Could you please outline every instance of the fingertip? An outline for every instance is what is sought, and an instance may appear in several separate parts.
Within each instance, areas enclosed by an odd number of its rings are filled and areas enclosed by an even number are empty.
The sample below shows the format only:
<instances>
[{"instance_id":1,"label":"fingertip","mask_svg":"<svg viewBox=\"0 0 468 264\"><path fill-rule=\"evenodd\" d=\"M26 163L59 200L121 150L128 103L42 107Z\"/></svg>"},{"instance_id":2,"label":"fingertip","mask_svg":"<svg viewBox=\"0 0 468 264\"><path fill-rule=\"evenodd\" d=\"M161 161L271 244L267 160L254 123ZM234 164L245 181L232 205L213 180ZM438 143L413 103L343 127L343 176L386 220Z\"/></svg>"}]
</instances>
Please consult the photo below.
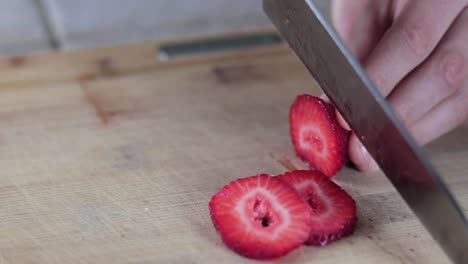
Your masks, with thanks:
<instances>
[{"instance_id":1,"label":"fingertip","mask_svg":"<svg viewBox=\"0 0 468 264\"><path fill-rule=\"evenodd\" d=\"M340 126L349 131L351 131L351 129L348 124L344 119L342 115L338 111L338 109L335 109L335 113L336 119L340 125ZM320 98L321 99L330 104L332 104L332 103L330 99L326 94L322 93L323 94L319 96Z\"/></svg>"},{"instance_id":2,"label":"fingertip","mask_svg":"<svg viewBox=\"0 0 468 264\"><path fill-rule=\"evenodd\" d=\"M318 97L328 103L331 103L330 99L328 97L325 93L323 93Z\"/></svg>"},{"instance_id":3,"label":"fingertip","mask_svg":"<svg viewBox=\"0 0 468 264\"><path fill-rule=\"evenodd\" d=\"M351 131L351 129L347 122L346 122L342 116L337 109L336 111L335 109L335 113L337 121L338 122L340 126L349 131Z\"/></svg>"},{"instance_id":4,"label":"fingertip","mask_svg":"<svg viewBox=\"0 0 468 264\"><path fill-rule=\"evenodd\" d=\"M349 131L351 131L351 129L347 122L344 119L337 109L335 109L335 114L337 121L338 122L340 126ZM332 104L331 100L328 97L328 96L324 93L319 96L319 98L320 98L326 102L330 104Z\"/></svg>"},{"instance_id":5,"label":"fingertip","mask_svg":"<svg viewBox=\"0 0 468 264\"><path fill-rule=\"evenodd\" d=\"M349 144L349 156L351 160L360 171L365 172L373 172L379 169L377 164L373 159L359 140L355 134L352 134Z\"/></svg>"}]
</instances>

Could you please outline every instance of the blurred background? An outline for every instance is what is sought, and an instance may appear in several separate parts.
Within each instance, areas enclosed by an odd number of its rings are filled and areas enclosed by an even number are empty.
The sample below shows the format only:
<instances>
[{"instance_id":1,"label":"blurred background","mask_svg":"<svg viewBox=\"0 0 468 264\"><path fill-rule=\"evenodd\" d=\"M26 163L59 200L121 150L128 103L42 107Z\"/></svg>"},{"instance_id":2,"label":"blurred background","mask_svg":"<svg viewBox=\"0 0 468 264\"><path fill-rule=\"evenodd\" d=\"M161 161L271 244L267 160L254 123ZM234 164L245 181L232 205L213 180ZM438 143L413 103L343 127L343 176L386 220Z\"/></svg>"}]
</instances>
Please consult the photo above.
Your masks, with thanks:
<instances>
[{"instance_id":1,"label":"blurred background","mask_svg":"<svg viewBox=\"0 0 468 264\"><path fill-rule=\"evenodd\" d=\"M66 50L144 41L149 40L157 40L217 33L247 30L270 27L270 22L263 13L261 6L261 0L130 0L0 0L0 56L18 55L57 50ZM328 17L330 1L322 0L316 0Z\"/></svg>"}]
</instances>

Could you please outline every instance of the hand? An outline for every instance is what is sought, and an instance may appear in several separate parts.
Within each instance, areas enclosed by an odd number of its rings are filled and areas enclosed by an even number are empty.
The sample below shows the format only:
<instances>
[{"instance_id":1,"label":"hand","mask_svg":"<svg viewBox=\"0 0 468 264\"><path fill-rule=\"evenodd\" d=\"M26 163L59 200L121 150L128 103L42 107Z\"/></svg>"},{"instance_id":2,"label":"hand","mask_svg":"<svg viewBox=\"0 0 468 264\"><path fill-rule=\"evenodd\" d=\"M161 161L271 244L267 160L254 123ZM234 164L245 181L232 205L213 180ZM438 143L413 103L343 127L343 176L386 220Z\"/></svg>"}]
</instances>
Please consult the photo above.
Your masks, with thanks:
<instances>
[{"instance_id":1,"label":"hand","mask_svg":"<svg viewBox=\"0 0 468 264\"><path fill-rule=\"evenodd\" d=\"M332 6L332 19L337 31L350 49L362 63L370 78L392 106L419 144L423 145L454 129L468 119L468 0L353 0L334 0ZM350 138L349 149L350 158L361 171L375 171L378 167L354 134ZM338 113L339 121L345 128L349 128Z\"/></svg>"}]
</instances>

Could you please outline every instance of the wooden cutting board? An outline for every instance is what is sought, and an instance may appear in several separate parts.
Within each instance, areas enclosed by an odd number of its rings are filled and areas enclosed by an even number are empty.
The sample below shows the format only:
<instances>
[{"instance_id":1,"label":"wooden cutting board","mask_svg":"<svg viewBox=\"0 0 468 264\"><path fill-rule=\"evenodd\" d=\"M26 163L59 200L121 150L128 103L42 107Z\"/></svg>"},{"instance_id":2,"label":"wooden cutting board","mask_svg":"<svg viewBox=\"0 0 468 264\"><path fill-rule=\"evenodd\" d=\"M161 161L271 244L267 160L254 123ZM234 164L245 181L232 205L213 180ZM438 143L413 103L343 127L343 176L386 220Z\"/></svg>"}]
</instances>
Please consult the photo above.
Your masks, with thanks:
<instances>
[{"instance_id":1,"label":"wooden cutting board","mask_svg":"<svg viewBox=\"0 0 468 264\"><path fill-rule=\"evenodd\" d=\"M288 107L298 93L319 94L319 88L290 50L282 45L206 54L163 61L156 56L159 43L145 43L78 51L0 59L0 247L0 263L251 263L225 247L212 225L207 205L211 196L231 180L260 173L276 174L305 166L294 154L288 134ZM444 263L448 260L381 173L361 174L349 169L345 169L334 179L357 200L359 221L354 235L325 248L301 247L276 263ZM468 207L468 124L427 147L431 156L450 184L466 212Z\"/></svg>"}]
</instances>

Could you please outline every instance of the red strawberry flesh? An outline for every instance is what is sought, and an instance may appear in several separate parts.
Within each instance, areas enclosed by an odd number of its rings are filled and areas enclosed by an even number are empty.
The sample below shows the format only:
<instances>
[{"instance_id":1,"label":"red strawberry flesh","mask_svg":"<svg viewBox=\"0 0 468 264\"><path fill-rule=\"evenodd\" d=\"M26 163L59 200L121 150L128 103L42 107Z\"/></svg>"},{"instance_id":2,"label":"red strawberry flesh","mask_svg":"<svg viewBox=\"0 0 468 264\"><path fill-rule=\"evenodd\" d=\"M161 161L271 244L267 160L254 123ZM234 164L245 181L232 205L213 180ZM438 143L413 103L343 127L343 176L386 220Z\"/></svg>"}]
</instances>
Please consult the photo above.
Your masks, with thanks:
<instances>
[{"instance_id":1,"label":"red strawberry flesh","mask_svg":"<svg viewBox=\"0 0 468 264\"><path fill-rule=\"evenodd\" d=\"M233 181L224 187L221 191L214 195L209 205L212 219L224 242L227 246L239 254L253 259L271 259L280 257L303 244L309 237L309 230L311 215L311 210L307 203L296 193L294 189L279 179L263 174Z\"/></svg>"},{"instance_id":2,"label":"red strawberry flesh","mask_svg":"<svg viewBox=\"0 0 468 264\"><path fill-rule=\"evenodd\" d=\"M343 237L350 235L353 232L357 218L356 215L356 205L351 196L329 178L318 171L307 171L299 170L286 173L278 176L282 180L294 188L303 199L306 200L312 209L310 232L309 238L305 244L317 246L324 246L338 240Z\"/></svg>"},{"instance_id":3,"label":"red strawberry flesh","mask_svg":"<svg viewBox=\"0 0 468 264\"><path fill-rule=\"evenodd\" d=\"M329 177L333 176L343 167L347 160L347 155L348 143L350 132L341 127L338 123L335 114L335 110L333 105L327 103L320 98L308 95L302 95L297 97L290 109L290 132L292 141L298 156L310 164L310 166L320 171Z\"/></svg>"}]
</instances>

